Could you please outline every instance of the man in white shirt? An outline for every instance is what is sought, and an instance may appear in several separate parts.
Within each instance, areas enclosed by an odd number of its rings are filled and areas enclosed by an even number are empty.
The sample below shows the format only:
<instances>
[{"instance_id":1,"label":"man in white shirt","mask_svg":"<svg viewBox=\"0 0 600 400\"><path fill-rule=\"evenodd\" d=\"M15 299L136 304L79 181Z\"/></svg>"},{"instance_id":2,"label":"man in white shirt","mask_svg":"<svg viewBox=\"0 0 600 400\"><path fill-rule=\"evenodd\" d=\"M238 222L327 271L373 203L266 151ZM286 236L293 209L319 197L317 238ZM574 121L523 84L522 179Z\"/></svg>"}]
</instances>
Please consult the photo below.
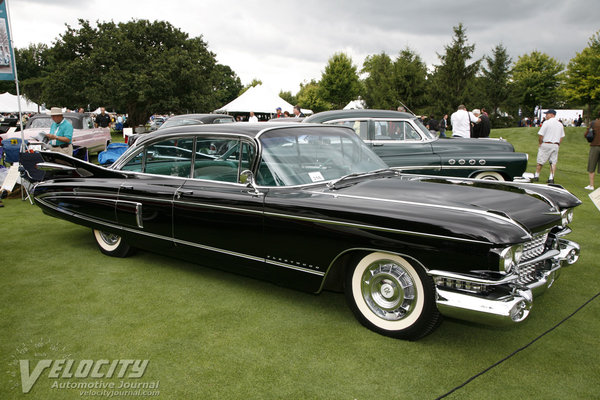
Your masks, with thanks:
<instances>
[{"instance_id":1,"label":"man in white shirt","mask_svg":"<svg viewBox=\"0 0 600 400\"><path fill-rule=\"evenodd\" d=\"M458 110L451 115L452 137L471 138L471 129L470 122L476 123L480 120L472 113L467 111L465 106L461 104L458 106Z\"/></svg>"},{"instance_id":2,"label":"man in white shirt","mask_svg":"<svg viewBox=\"0 0 600 400\"><path fill-rule=\"evenodd\" d=\"M553 109L550 109L545 112L546 116L546 119L538 133L539 137L539 146L538 150L536 171L533 180L536 183L539 179L539 174L543 166L547 162L549 162L551 171L547 183L554 183L554 175L556 170L559 147L565 135L562 123L555 118L557 112Z\"/></svg>"},{"instance_id":3,"label":"man in white shirt","mask_svg":"<svg viewBox=\"0 0 600 400\"><path fill-rule=\"evenodd\" d=\"M248 121L252 123L253 122L258 122L258 118L255 115L253 111L251 111L250 114L249 119Z\"/></svg>"}]
</instances>

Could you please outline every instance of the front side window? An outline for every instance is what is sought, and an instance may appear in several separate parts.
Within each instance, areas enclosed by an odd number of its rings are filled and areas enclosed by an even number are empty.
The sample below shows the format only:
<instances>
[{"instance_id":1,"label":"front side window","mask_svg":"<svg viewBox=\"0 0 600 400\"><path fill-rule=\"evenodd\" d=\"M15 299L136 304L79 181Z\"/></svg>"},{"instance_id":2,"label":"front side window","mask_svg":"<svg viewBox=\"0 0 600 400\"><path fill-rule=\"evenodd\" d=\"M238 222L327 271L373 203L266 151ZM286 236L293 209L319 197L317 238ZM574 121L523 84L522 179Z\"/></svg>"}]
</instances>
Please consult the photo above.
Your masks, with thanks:
<instances>
[{"instance_id":1,"label":"front side window","mask_svg":"<svg viewBox=\"0 0 600 400\"><path fill-rule=\"evenodd\" d=\"M405 121L375 121L375 140L417 141L421 141L421 136L409 122ZM378 137L378 132L382 133Z\"/></svg>"},{"instance_id":2,"label":"front side window","mask_svg":"<svg viewBox=\"0 0 600 400\"><path fill-rule=\"evenodd\" d=\"M256 152L255 147L251 144L238 138L197 138L196 156L194 166L194 178L225 182L239 182L239 178L240 174L243 170L250 169L254 160Z\"/></svg>"}]
</instances>

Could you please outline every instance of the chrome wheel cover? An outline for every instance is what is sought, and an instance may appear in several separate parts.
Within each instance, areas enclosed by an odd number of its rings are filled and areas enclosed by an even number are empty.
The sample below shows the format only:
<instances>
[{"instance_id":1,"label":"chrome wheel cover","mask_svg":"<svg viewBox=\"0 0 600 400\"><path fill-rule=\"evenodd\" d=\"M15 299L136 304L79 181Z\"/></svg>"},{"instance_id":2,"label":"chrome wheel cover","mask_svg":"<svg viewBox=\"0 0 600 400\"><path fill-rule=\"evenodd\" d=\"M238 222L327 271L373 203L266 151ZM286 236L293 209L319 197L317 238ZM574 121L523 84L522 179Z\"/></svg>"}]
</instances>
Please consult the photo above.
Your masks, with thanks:
<instances>
[{"instance_id":1,"label":"chrome wheel cover","mask_svg":"<svg viewBox=\"0 0 600 400\"><path fill-rule=\"evenodd\" d=\"M413 310L417 301L417 292L415 289L415 283L412 277L404 267L390 260L379 260L369 265L365 270L361 278L361 293L364 300L371 311L379 317L389 321L397 321L406 318Z\"/></svg>"},{"instance_id":2,"label":"chrome wheel cover","mask_svg":"<svg viewBox=\"0 0 600 400\"><path fill-rule=\"evenodd\" d=\"M101 231L99 231L99 235L100 237L104 242L105 243L110 246L114 246L117 245L121 238L119 235L114 234Z\"/></svg>"}]
</instances>

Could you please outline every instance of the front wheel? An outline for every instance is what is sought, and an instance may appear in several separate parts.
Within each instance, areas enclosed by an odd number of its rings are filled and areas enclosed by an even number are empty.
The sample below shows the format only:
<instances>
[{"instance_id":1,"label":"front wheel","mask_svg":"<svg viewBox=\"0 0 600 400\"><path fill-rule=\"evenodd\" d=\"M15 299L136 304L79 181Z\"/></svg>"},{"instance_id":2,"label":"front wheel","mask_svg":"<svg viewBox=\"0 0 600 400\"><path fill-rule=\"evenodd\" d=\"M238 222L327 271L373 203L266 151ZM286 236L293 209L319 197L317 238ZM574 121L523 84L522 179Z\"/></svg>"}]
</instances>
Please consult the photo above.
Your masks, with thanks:
<instances>
[{"instance_id":1,"label":"front wheel","mask_svg":"<svg viewBox=\"0 0 600 400\"><path fill-rule=\"evenodd\" d=\"M115 234L93 229L93 234L100 251L104 254L115 257L125 257L130 254L132 250L130 246L125 242L121 236Z\"/></svg>"},{"instance_id":2,"label":"front wheel","mask_svg":"<svg viewBox=\"0 0 600 400\"><path fill-rule=\"evenodd\" d=\"M504 177L499 173L497 172L485 171L487 172L481 172L475 175L474 179L479 179L497 181L505 181Z\"/></svg>"},{"instance_id":3,"label":"front wheel","mask_svg":"<svg viewBox=\"0 0 600 400\"><path fill-rule=\"evenodd\" d=\"M435 304L435 291L433 281L420 266L414 266L405 259L397 255L379 252L374 252L365 256L352 268L348 272L346 278L346 298L350 307L359 321L368 328L383 335L403 339L416 340L428 334L435 329L441 320L441 316Z\"/></svg>"}]
</instances>

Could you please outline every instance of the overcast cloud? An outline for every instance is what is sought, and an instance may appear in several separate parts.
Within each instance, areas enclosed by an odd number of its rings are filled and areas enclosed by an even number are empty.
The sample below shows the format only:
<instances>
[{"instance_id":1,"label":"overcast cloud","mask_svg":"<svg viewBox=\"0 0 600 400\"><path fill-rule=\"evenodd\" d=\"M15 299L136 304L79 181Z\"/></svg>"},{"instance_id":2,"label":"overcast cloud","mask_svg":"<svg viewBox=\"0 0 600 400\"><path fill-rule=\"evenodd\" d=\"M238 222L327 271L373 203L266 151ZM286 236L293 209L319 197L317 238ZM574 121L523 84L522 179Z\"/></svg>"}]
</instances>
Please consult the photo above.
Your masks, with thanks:
<instances>
[{"instance_id":1,"label":"overcast cloud","mask_svg":"<svg viewBox=\"0 0 600 400\"><path fill-rule=\"evenodd\" d=\"M429 66L439 63L438 56L452 40L452 27L461 22L466 27L469 44L475 44L475 59L489 54L499 42L506 47L514 61L521 55L537 50L544 52L566 64L578 52L587 46L588 39L599 29L600 5L597 0L547 0L543 2L526 0L495 1L457 0L430 0L405 2L396 0L365 1L351 0L260 1L256 0L235 1L151 0L143 1L87 0L9 0L13 38L16 47L24 47L32 43L53 43L65 30L65 23L76 27L78 19L122 22L134 19L165 20L193 37L202 36L220 63L229 65L247 85L254 77L275 90L288 90L296 93L301 82L320 78L329 58L336 52L346 52L360 69L365 56L385 52L393 57L406 47L416 51Z\"/></svg>"}]
</instances>

